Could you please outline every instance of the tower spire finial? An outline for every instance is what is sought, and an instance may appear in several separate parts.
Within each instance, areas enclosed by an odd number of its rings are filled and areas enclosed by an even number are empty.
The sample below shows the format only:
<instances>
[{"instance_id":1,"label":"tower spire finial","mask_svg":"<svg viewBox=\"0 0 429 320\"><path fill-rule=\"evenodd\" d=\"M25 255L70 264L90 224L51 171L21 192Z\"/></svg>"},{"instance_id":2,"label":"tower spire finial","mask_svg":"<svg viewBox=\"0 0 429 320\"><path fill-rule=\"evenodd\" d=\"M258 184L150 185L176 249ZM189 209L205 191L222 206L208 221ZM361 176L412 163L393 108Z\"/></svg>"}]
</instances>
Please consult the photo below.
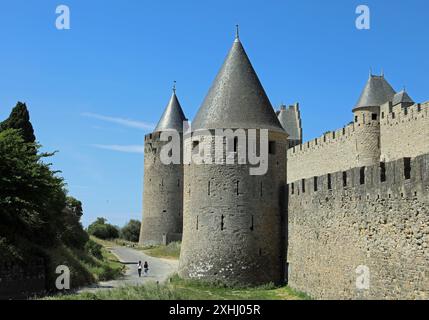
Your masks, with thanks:
<instances>
[{"instance_id":1,"label":"tower spire finial","mask_svg":"<svg viewBox=\"0 0 429 320\"><path fill-rule=\"evenodd\" d=\"M239 24L237 24L236 27L236 39L238 42L239 38Z\"/></svg>"},{"instance_id":2,"label":"tower spire finial","mask_svg":"<svg viewBox=\"0 0 429 320\"><path fill-rule=\"evenodd\" d=\"M174 94L176 94L176 87L177 81L174 81L173 84L173 89L172 89Z\"/></svg>"}]
</instances>

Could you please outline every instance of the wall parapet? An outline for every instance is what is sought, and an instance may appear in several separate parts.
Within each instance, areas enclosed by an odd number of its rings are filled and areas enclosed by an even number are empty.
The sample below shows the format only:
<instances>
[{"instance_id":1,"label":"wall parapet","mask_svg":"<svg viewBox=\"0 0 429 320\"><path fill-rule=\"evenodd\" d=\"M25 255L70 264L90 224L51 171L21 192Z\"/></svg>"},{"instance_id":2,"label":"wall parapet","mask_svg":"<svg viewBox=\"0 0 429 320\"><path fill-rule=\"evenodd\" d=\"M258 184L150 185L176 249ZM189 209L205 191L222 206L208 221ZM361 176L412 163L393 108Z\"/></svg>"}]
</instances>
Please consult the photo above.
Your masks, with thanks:
<instances>
[{"instance_id":1,"label":"wall parapet","mask_svg":"<svg viewBox=\"0 0 429 320\"><path fill-rule=\"evenodd\" d=\"M372 191L379 189L385 189L387 192L394 187L407 187L414 188L416 193L425 191L423 186L429 186L429 153L415 158L405 158L390 162L381 162L376 165L351 169L305 179L298 180L288 184L289 196L294 197L309 195L316 193L331 193L342 192L347 193L348 190L357 188L368 193L372 197Z\"/></svg>"}]
</instances>

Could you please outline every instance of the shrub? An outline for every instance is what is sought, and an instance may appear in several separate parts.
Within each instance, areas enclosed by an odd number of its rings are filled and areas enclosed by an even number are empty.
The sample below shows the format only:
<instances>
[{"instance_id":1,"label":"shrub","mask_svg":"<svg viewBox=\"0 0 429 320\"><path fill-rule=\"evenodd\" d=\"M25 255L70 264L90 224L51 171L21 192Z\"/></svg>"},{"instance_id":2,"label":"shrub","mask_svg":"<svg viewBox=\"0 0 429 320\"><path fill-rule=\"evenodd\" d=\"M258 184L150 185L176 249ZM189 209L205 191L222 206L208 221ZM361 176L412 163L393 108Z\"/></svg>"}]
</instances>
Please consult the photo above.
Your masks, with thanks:
<instances>
[{"instance_id":1,"label":"shrub","mask_svg":"<svg viewBox=\"0 0 429 320\"><path fill-rule=\"evenodd\" d=\"M122 228L121 233L121 238L128 241L133 242L138 242L139 240L140 231L141 225L140 221L136 220L131 220Z\"/></svg>"},{"instance_id":2,"label":"shrub","mask_svg":"<svg viewBox=\"0 0 429 320\"><path fill-rule=\"evenodd\" d=\"M85 247L85 251L94 257L100 260L104 259L103 258L102 253L102 246L94 241L93 240L89 240L86 244Z\"/></svg>"},{"instance_id":3,"label":"shrub","mask_svg":"<svg viewBox=\"0 0 429 320\"><path fill-rule=\"evenodd\" d=\"M97 220L88 227L88 233L100 239L106 240L111 239L115 239L119 238L119 229L114 226L106 223L106 219L102 218L97 218Z\"/></svg>"}]
</instances>

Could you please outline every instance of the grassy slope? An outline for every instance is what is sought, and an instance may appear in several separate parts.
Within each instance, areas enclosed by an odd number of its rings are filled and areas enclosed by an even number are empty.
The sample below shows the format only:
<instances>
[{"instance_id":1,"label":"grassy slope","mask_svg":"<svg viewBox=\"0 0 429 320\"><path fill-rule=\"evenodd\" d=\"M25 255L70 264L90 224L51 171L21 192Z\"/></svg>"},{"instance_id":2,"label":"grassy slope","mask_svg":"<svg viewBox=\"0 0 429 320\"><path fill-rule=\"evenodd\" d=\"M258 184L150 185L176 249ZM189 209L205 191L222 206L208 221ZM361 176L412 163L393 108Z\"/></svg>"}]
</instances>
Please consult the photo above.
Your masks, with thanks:
<instances>
[{"instance_id":1,"label":"grassy slope","mask_svg":"<svg viewBox=\"0 0 429 320\"><path fill-rule=\"evenodd\" d=\"M109 290L104 290L93 293L83 293L78 295L60 296L52 299L71 300L294 300L309 299L304 294L298 293L286 287L278 288L271 286L266 286L255 288L240 289L228 288L206 284L198 281L186 281L181 279L177 276L173 276L168 284L158 285L155 283L150 283L137 287L126 287Z\"/></svg>"},{"instance_id":2,"label":"grassy slope","mask_svg":"<svg viewBox=\"0 0 429 320\"><path fill-rule=\"evenodd\" d=\"M125 268L118 260L116 257L103 247L102 250L103 259L97 259L86 252L78 250L73 250L64 246L60 246L46 251L46 254L49 258L48 273L51 277L47 280L53 290L54 289L56 276L58 276L55 272L56 266L63 265L69 267L71 274L71 284L72 288L76 288L88 285L99 281L103 281L115 279L121 276Z\"/></svg>"}]
</instances>

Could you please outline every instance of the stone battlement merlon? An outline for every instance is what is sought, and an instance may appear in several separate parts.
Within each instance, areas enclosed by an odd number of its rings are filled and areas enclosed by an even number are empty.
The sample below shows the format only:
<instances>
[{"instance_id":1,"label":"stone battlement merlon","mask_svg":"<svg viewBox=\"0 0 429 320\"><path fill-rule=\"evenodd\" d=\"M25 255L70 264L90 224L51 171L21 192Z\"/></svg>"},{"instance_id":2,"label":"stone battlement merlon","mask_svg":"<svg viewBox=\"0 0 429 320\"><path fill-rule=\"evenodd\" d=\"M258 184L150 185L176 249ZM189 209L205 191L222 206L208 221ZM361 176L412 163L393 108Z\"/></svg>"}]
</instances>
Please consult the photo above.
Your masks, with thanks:
<instances>
[{"instance_id":1,"label":"stone battlement merlon","mask_svg":"<svg viewBox=\"0 0 429 320\"><path fill-rule=\"evenodd\" d=\"M415 197L419 193L425 192L429 185L429 153L412 159L406 158L390 162L381 162L377 165L352 169L296 181L288 184L288 192L290 197L307 196L312 197L316 193L334 194L339 192L345 194L351 189L360 189L362 194L373 197L379 197L382 195L374 193L374 189L385 190L388 197L399 196L398 194L392 194L392 190L410 190L408 194L402 192L401 197L408 196Z\"/></svg>"},{"instance_id":2,"label":"stone battlement merlon","mask_svg":"<svg viewBox=\"0 0 429 320\"><path fill-rule=\"evenodd\" d=\"M342 128L332 131L327 132L321 136L317 138L296 146L288 150L288 156L291 157L302 154L315 149L321 148L326 145L330 145L339 141L343 141L345 139L353 137L357 128L361 127L363 125L369 126L372 125L379 125L379 120L373 120L369 119L364 122L356 123L351 123Z\"/></svg>"},{"instance_id":3,"label":"stone battlement merlon","mask_svg":"<svg viewBox=\"0 0 429 320\"><path fill-rule=\"evenodd\" d=\"M422 116L427 118L429 111L429 101L422 103L416 103L410 106L404 104L400 104L393 106L391 102L384 104L381 108L381 120L382 124L391 124L398 123L402 120L419 120Z\"/></svg>"}]
</instances>

